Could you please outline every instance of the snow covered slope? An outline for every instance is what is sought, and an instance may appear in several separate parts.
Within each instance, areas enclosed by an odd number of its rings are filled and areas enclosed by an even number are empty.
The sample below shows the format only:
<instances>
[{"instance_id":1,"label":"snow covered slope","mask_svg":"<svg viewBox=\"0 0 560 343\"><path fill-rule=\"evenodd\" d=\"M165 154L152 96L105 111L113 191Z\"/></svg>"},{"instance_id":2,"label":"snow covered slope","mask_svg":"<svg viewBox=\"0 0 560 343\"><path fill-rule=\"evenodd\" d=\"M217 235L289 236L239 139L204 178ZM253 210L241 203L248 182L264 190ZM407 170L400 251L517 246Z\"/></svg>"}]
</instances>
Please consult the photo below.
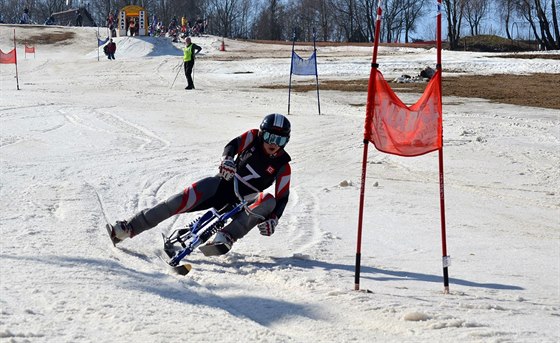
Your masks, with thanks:
<instances>
[{"instance_id":1,"label":"snow covered slope","mask_svg":"<svg viewBox=\"0 0 560 343\"><path fill-rule=\"evenodd\" d=\"M390 156L370 149L365 207L361 288L370 292L354 292L354 269L364 113L365 94L321 92L322 117L317 115L316 92L292 93L292 138L287 149L293 157L291 199L274 235L268 238L251 231L226 257L211 258L192 254L193 271L187 278L170 274L160 260L161 234L188 222L192 215L178 216L114 249L104 230L104 214L112 220L123 219L172 195L202 177L216 173L223 146L233 137L258 125L265 113L286 112L291 46L257 44L226 39L226 52L220 52L220 37L194 37L193 42L203 47L195 66L195 91L184 91L185 79L181 69L181 45L162 38L118 38L115 62L98 55L94 29L82 28L71 39L55 44L36 44L37 55L24 58L23 45L18 45L20 89L16 90L14 65L0 65L0 342L403 342L557 342L560 338L560 167L560 111L489 103L481 99L444 98L445 186L451 294L443 295L437 153L409 159ZM466 73L541 72L560 73L559 61L500 59L483 54L445 51L446 70ZM347 47L318 48L320 79L368 78L371 48ZM380 57L386 76L415 71L435 61L435 51L382 48ZM69 28L0 25L0 50L10 51L14 26L19 39L65 31ZM266 84L287 85L281 89L258 88ZM405 95L404 100L412 103L417 95Z\"/></svg>"}]
</instances>

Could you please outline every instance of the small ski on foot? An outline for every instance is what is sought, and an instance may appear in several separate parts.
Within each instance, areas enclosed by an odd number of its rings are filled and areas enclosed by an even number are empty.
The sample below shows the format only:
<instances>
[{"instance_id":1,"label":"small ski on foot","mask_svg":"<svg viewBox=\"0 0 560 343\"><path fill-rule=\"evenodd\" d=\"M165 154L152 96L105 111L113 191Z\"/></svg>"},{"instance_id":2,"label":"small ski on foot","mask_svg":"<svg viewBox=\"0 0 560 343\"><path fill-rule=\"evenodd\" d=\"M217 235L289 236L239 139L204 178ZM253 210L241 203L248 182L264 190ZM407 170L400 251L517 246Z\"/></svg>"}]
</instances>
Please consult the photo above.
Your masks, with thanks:
<instances>
[{"instance_id":1,"label":"small ski on foot","mask_svg":"<svg viewBox=\"0 0 560 343\"><path fill-rule=\"evenodd\" d=\"M199 250L206 256L217 256L225 254L232 248L223 243L216 243L218 244L208 243L210 244L203 245L199 247Z\"/></svg>"},{"instance_id":2,"label":"small ski on foot","mask_svg":"<svg viewBox=\"0 0 560 343\"><path fill-rule=\"evenodd\" d=\"M205 256L215 256L222 255L228 252L230 249L227 245L223 244L209 244L198 247ZM192 269L192 265L188 263L182 264L175 266L171 266L166 260L166 262L174 273L184 276L190 273ZM167 249L164 249L167 255L173 257L173 251L171 251L169 246L166 246Z\"/></svg>"},{"instance_id":3,"label":"small ski on foot","mask_svg":"<svg viewBox=\"0 0 560 343\"><path fill-rule=\"evenodd\" d=\"M192 269L192 265L187 263L185 264L184 264L173 267L170 266L174 272L180 275L184 276L188 274L191 270Z\"/></svg>"},{"instance_id":4,"label":"small ski on foot","mask_svg":"<svg viewBox=\"0 0 560 343\"><path fill-rule=\"evenodd\" d=\"M184 276L188 274L192 269L192 265L188 263L176 265L176 266L171 265L169 261L163 258L162 259L170 268L174 273ZM167 237L162 233L164 244L164 251L167 256L172 260L179 251L177 247L173 245ZM180 234L185 234L186 231L179 230Z\"/></svg>"}]
</instances>

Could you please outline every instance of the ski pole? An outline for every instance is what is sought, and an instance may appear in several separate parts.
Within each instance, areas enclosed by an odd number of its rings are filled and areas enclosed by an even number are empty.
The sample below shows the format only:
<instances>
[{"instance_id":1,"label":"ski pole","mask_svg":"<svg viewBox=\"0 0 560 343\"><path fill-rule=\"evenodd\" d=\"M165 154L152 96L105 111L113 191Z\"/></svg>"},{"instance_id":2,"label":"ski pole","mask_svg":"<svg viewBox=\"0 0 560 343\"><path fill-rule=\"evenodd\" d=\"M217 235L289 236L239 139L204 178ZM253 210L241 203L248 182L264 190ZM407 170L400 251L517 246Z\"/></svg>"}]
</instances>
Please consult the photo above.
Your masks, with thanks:
<instances>
[{"instance_id":1,"label":"ski pole","mask_svg":"<svg viewBox=\"0 0 560 343\"><path fill-rule=\"evenodd\" d=\"M171 86L172 89L175 83L179 73L181 70L180 66L181 66L182 63L180 63L177 67L178 69L175 77Z\"/></svg>"}]
</instances>

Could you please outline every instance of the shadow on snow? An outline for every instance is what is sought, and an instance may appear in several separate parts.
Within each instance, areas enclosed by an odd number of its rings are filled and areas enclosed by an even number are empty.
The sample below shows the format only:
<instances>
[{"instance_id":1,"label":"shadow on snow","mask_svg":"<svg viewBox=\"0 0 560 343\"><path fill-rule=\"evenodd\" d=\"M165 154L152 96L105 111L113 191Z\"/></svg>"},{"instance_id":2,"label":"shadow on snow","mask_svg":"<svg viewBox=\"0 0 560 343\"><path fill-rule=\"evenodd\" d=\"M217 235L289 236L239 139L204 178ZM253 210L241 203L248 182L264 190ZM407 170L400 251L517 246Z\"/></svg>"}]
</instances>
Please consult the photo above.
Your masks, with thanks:
<instances>
[{"instance_id":1,"label":"shadow on snow","mask_svg":"<svg viewBox=\"0 0 560 343\"><path fill-rule=\"evenodd\" d=\"M355 271L355 265L335 264L319 260L303 259L290 257L286 258L270 257L275 261L274 263L266 262L253 262L249 261L235 262L234 263L250 265L259 268L266 269L270 269L280 265L289 265L305 269L321 268L327 270L339 270L351 272L352 277ZM360 274L361 278L378 281L390 281L394 280L407 281L418 281L438 283L443 283L443 276L412 272L388 270L379 268L369 267L362 265ZM485 288L501 290L523 290L524 288L519 286L513 285L494 283L482 283L456 278L449 278L450 285L458 285L470 287ZM229 262L205 261L202 263L213 263L222 266L227 266L232 264Z\"/></svg>"},{"instance_id":2,"label":"shadow on snow","mask_svg":"<svg viewBox=\"0 0 560 343\"><path fill-rule=\"evenodd\" d=\"M99 282L106 282L111 280L121 288L127 288L151 293L155 295L185 304L198 305L221 309L237 317L245 317L262 325L267 326L277 321L282 321L289 317L303 317L315 319L319 317L319 311L303 305L269 298L246 296L221 297L214 293L208 294L208 288L201 289L201 286L187 278L175 279L176 283L169 283L168 279L174 277L164 272L146 272L124 266L118 261L109 259L76 257L68 256L43 256L39 257L25 256L14 256L1 254L0 259L25 260L66 268L85 268L90 276L97 271L105 275L117 275L121 278L100 278ZM144 255L125 250L123 252L147 262L154 263ZM154 279L161 280L161 283L154 283ZM93 281L89 277L88 282Z\"/></svg>"}]
</instances>

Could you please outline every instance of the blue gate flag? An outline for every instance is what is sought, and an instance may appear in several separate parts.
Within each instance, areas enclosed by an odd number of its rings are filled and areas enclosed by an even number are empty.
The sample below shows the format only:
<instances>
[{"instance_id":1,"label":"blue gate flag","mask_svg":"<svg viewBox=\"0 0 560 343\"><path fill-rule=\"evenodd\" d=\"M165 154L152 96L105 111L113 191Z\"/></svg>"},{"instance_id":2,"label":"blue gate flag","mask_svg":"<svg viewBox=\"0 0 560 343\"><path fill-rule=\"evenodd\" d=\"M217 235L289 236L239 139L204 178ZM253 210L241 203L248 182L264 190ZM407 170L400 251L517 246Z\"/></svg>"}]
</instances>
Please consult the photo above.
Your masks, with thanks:
<instances>
[{"instance_id":1,"label":"blue gate flag","mask_svg":"<svg viewBox=\"0 0 560 343\"><path fill-rule=\"evenodd\" d=\"M317 65L316 32L314 27L313 30L313 52L308 59L302 59L295 51L296 31L294 28L291 59L290 76L288 98L288 114L290 114L291 93L292 75L315 76L317 88L317 95L318 111L321 115L319 96L319 91L318 74Z\"/></svg>"},{"instance_id":2,"label":"blue gate flag","mask_svg":"<svg viewBox=\"0 0 560 343\"><path fill-rule=\"evenodd\" d=\"M295 51L292 51L292 74L297 75L316 75L316 51L306 60L302 59Z\"/></svg>"},{"instance_id":3,"label":"blue gate flag","mask_svg":"<svg viewBox=\"0 0 560 343\"><path fill-rule=\"evenodd\" d=\"M104 40L100 40L98 37L97 41L98 39L98 46L102 46L106 44L109 40L109 37L108 37Z\"/></svg>"}]
</instances>

